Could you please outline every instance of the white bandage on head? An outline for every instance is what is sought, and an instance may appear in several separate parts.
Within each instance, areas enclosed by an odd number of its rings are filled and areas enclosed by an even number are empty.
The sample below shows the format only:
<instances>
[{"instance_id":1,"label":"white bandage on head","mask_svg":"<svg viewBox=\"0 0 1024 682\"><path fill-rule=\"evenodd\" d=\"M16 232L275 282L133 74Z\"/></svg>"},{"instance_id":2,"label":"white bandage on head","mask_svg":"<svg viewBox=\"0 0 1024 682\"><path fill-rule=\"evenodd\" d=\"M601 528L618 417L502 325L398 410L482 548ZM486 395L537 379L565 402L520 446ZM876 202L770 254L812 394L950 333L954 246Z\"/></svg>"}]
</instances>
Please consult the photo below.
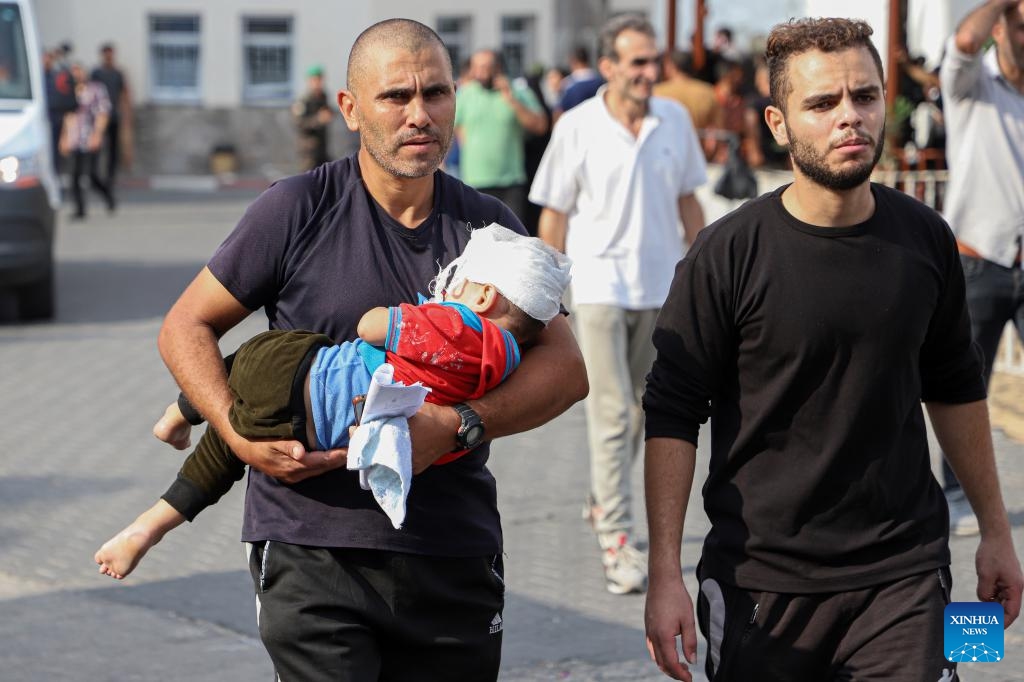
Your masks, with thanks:
<instances>
[{"instance_id":1,"label":"white bandage on head","mask_svg":"<svg viewBox=\"0 0 1024 682\"><path fill-rule=\"evenodd\" d=\"M537 238L524 236L495 223L486 227L473 230L469 242L461 255L440 271L430 288L435 302L443 301L444 290L452 290L465 280L481 284L492 284L507 299L531 317L546 324L559 313L562 297L570 281L571 260Z\"/></svg>"}]
</instances>

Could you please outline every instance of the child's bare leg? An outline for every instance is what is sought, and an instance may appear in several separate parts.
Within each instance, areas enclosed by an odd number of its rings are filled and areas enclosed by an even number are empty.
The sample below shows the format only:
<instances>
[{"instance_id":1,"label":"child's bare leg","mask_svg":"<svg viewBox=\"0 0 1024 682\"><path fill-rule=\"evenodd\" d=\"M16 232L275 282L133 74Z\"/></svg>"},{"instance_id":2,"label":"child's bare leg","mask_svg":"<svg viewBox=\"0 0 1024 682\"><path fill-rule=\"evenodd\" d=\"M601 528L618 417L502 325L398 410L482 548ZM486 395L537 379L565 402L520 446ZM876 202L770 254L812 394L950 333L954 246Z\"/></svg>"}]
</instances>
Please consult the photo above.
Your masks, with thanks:
<instances>
[{"instance_id":1,"label":"child's bare leg","mask_svg":"<svg viewBox=\"0 0 1024 682\"><path fill-rule=\"evenodd\" d=\"M166 409L164 414L153 428L153 433L156 438L171 445L178 450L184 450L190 446L191 426L182 414L176 402L172 402Z\"/></svg>"},{"instance_id":2,"label":"child's bare leg","mask_svg":"<svg viewBox=\"0 0 1024 682\"><path fill-rule=\"evenodd\" d=\"M155 505L142 514L131 524L101 546L94 556L95 562L100 565L99 572L120 580L129 575L149 549L160 541L167 532L175 528L187 519L161 498Z\"/></svg>"}]
</instances>

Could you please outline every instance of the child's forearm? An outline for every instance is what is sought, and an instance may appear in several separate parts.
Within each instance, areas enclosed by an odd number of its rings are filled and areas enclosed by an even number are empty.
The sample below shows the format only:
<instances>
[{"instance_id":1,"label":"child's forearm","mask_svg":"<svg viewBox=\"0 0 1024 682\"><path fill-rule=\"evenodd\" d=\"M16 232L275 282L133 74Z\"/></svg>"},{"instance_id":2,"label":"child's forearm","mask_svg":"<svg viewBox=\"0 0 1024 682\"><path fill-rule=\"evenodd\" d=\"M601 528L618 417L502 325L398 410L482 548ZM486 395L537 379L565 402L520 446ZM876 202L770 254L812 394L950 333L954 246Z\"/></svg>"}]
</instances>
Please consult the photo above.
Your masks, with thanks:
<instances>
[{"instance_id":1,"label":"child's forearm","mask_svg":"<svg viewBox=\"0 0 1024 682\"><path fill-rule=\"evenodd\" d=\"M154 505L139 516L133 525L144 529L148 532L153 544L159 542L165 534L185 522L186 518L163 499L159 499Z\"/></svg>"}]
</instances>

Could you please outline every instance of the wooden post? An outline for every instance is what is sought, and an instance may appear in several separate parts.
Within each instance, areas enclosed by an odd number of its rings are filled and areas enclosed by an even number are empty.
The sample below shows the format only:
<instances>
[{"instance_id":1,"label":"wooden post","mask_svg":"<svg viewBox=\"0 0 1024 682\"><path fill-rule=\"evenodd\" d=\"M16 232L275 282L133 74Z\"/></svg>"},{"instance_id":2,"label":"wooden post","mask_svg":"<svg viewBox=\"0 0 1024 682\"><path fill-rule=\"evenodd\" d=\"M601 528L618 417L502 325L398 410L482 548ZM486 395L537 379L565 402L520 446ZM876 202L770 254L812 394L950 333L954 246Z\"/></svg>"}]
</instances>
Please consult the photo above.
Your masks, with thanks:
<instances>
[{"instance_id":1,"label":"wooden post","mask_svg":"<svg viewBox=\"0 0 1024 682\"><path fill-rule=\"evenodd\" d=\"M886 99L887 111L892 114L896 99L899 93L900 69L897 59L898 51L902 44L902 37L901 6L905 0L889 0L888 34L887 55Z\"/></svg>"},{"instance_id":2,"label":"wooden post","mask_svg":"<svg viewBox=\"0 0 1024 682\"><path fill-rule=\"evenodd\" d=\"M706 0L696 0L695 15L695 26L693 35L692 54L692 63L694 73L698 73L704 68L706 61L706 57L704 43L704 20L707 13Z\"/></svg>"},{"instance_id":3,"label":"wooden post","mask_svg":"<svg viewBox=\"0 0 1024 682\"><path fill-rule=\"evenodd\" d=\"M667 59L676 46L676 28L677 18L676 13L678 0L667 0L667 22L666 39L665 54Z\"/></svg>"}]
</instances>

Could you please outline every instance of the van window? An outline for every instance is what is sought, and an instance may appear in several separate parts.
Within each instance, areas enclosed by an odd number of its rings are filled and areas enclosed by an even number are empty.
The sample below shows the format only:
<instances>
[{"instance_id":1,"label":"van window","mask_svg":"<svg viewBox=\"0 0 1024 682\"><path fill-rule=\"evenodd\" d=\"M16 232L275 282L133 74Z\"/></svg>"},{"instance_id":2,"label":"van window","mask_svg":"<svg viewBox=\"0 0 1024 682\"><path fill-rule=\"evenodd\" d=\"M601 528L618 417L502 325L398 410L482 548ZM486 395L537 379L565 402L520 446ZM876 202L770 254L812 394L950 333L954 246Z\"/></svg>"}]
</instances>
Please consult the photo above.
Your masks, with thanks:
<instances>
[{"instance_id":1,"label":"van window","mask_svg":"<svg viewBox=\"0 0 1024 682\"><path fill-rule=\"evenodd\" d=\"M0 99L31 99L32 95L28 58L19 8L16 4L0 2Z\"/></svg>"}]
</instances>

